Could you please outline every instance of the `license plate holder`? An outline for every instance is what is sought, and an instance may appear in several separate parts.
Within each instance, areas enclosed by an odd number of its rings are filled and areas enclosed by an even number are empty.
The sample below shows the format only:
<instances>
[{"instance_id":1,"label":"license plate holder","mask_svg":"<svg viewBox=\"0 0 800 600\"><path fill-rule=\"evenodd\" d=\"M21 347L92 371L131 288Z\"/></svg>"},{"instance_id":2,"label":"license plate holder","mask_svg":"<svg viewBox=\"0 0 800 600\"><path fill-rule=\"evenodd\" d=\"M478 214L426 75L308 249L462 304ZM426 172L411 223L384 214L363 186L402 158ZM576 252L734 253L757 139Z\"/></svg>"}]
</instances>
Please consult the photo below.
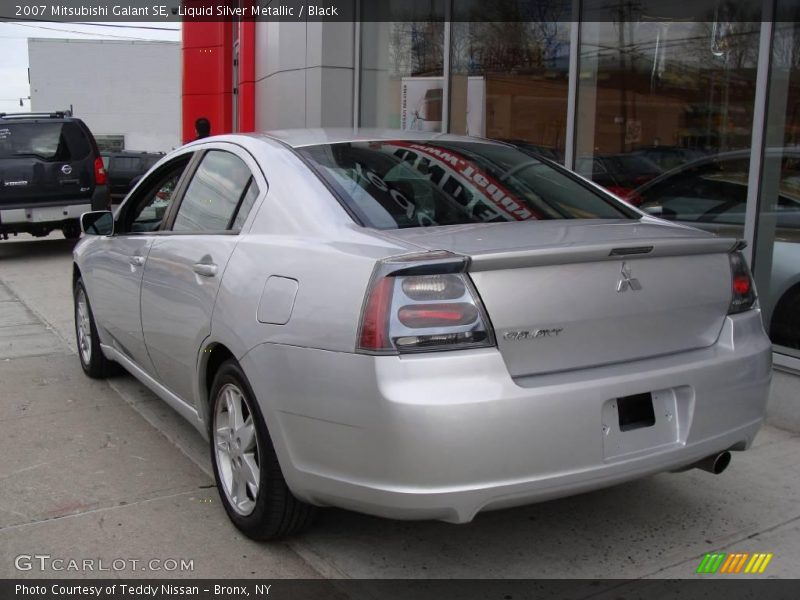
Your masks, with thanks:
<instances>
[{"instance_id":1,"label":"license plate holder","mask_svg":"<svg viewBox=\"0 0 800 600\"><path fill-rule=\"evenodd\" d=\"M651 427L655 425L655 417L652 394L649 392L617 398L618 421L620 431L625 432L642 428Z\"/></svg>"},{"instance_id":2,"label":"license plate holder","mask_svg":"<svg viewBox=\"0 0 800 600\"><path fill-rule=\"evenodd\" d=\"M601 432L604 460L611 461L657 452L663 449L684 444L691 421L694 401L694 390L688 386L680 386L673 388L662 389L611 398L604 402L601 410L599 428Z\"/></svg>"}]
</instances>

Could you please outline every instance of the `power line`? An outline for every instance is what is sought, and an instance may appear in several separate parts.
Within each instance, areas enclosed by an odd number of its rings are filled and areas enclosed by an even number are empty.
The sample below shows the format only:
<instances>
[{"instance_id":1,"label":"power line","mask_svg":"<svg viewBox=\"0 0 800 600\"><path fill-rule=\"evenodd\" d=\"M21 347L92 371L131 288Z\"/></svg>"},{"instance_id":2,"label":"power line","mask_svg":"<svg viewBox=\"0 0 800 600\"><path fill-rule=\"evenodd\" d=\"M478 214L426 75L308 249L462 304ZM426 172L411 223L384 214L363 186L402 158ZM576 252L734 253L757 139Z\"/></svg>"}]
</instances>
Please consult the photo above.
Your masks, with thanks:
<instances>
[{"instance_id":1,"label":"power line","mask_svg":"<svg viewBox=\"0 0 800 600\"><path fill-rule=\"evenodd\" d=\"M132 40L145 41L159 41L149 38L135 37L96 32L90 32L68 29L55 28L39 25L35 25L23 23L15 23L15 25L32 28L64 33L70 33L82 35L110 37L111 38Z\"/></svg>"},{"instance_id":2,"label":"power line","mask_svg":"<svg viewBox=\"0 0 800 600\"><path fill-rule=\"evenodd\" d=\"M169 28L149 26L124 25L122 24L107 24L84 22L76 22L73 24L80 25L102 27L124 28L137 29L151 30L160 31L173 31L177 32L182 30L179 28Z\"/></svg>"},{"instance_id":3,"label":"power line","mask_svg":"<svg viewBox=\"0 0 800 600\"><path fill-rule=\"evenodd\" d=\"M160 31L181 31L181 28L173 28L149 26L131 25L114 23L112 24L87 22L69 22L75 25L98 27L121 28L136 29ZM4 17L0 17L0 21L5 21L9 24L22 24L17 21L59 24L64 22L58 21L46 19L29 18L11 19Z\"/></svg>"}]
</instances>

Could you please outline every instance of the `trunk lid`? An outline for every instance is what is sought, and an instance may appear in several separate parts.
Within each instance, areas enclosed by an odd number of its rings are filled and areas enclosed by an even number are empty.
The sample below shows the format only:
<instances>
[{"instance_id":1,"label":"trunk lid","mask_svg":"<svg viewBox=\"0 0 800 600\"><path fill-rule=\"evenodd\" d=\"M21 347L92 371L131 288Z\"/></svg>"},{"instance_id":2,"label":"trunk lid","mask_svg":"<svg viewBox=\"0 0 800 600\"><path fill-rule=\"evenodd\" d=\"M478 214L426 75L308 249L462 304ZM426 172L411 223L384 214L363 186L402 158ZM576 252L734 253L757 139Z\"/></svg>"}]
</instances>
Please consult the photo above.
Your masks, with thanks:
<instances>
[{"instance_id":1,"label":"trunk lid","mask_svg":"<svg viewBox=\"0 0 800 600\"><path fill-rule=\"evenodd\" d=\"M576 369L638 359L710 346L717 340L731 300L731 278L728 254L736 240L728 238L716 238L700 231L644 219L640 221L611 220L567 221L544 221L392 230L383 233L424 249L449 251L471 257L469 273L483 302L496 333L498 347L513 378Z\"/></svg>"}]
</instances>

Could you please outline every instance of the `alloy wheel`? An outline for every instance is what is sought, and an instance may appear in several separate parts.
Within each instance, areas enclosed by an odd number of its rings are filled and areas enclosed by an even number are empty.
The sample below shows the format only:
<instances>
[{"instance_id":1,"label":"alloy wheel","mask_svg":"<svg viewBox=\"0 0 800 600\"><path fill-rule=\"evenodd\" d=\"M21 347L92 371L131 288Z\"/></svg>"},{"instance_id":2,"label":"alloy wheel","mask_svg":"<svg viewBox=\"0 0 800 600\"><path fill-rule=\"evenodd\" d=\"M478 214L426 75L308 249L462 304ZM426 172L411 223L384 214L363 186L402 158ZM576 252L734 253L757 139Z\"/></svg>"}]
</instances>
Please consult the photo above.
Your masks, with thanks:
<instances>
[{"instance_id":1,"label":"alloy wheel","mask_svg":"<svg viewBox=\"0 0 800 600\"><path fill-rule=\"evenodd\" d=\"M84 365L89 365L92 357L92 349L91 320L88 303L84 289L80 287L77 294L76 305L77 341L81 359Z\"/></svg>"},{"instance_id":2,"label":"alloy wheel","mask_svg":"<svg viewBox=\"0 0 800 600\"><path fill-rule=\"evenodd\" d=\"M215 404L214 427L214 445L219 477L228 500L235 511L242 516L247 516L254 510L261 478L259 459L257 434L252 411L248 401L241 389L232 383L226 383L219 391Z\"/></svg>"}]
</instances>

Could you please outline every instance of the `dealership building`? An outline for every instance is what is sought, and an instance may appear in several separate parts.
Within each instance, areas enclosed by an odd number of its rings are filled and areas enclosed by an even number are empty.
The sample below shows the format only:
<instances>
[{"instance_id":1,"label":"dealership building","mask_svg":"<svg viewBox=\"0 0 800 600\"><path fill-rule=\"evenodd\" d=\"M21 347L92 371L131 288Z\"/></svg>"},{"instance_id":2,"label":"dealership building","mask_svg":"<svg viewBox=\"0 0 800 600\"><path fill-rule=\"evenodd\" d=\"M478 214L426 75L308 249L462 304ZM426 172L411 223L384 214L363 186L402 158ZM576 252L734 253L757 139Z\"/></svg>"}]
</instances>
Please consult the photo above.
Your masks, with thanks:
<instances>
[{"instance_id":1,"label":"dealership building","mask_svg":"<svg viewBox=\"0 0 800 600\"><path fill-rule=\"evenodd\" d=\"M430 0L447 18L369 22L192 22L183 24L183 140L194 138L194 120L201 115L211 119L213 133L307 127L372 127L439 131L508 140L573 168L652 214L746 239L767 328L773 341L775 372L770 412L773 419L800 429L796 375L800 373L800 30L795 0L744 0L734 3L698 0L691 19L662 16L659 11L672 3L659 0L547 0L506 3L535 9L533 14L501 22L472 22L457 17L460 1Z\"/></svg>"},{"instance_id":2,"label":"dealership building","mask_svg":"<svg viewBox=\"0 0 800 600\"><path fill-rule=\"evenodd\" d=\"M136 151L167 152L180 145L181 48L178 42L134 40L98 40L30 38L28 44L31 111L38 112L71 109L74 115L82 119L92 131L102 150L107 151L132 150Z\"/></svg>"}]
</instances>

